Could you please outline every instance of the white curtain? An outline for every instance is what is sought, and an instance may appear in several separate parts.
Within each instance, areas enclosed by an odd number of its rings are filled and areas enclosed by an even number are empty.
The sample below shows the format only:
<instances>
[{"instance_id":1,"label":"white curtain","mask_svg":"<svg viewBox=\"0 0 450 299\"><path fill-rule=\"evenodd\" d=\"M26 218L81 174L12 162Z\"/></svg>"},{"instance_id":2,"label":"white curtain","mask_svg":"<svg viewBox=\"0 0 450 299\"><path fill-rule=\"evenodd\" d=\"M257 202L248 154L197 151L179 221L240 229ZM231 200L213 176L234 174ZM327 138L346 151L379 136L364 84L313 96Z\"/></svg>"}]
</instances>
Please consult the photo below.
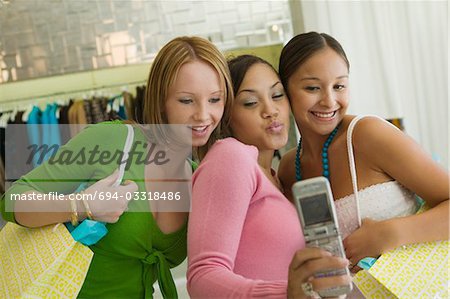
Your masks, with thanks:
<instances>
[{"instance_id":1,"label":"white curtain","mask_svg":"<svg viewBox=\"0 0 450 299\"><path fill-rule=\"evenodd\" d=\"M447 1L360 1L301 1L300 12L293 11L292 17L302 20L304 28L294 28L295 33L315 31L328 33L340 41L350 60L351 99L349 113L358 114L376 114L385 118L404 117L405 131L418 142L437 160L448 169L448 141L449 137L448 118L448 26L447 22L448 12ZM302 13L297 17L295 13Z\"/></svg>"}]
</instances>

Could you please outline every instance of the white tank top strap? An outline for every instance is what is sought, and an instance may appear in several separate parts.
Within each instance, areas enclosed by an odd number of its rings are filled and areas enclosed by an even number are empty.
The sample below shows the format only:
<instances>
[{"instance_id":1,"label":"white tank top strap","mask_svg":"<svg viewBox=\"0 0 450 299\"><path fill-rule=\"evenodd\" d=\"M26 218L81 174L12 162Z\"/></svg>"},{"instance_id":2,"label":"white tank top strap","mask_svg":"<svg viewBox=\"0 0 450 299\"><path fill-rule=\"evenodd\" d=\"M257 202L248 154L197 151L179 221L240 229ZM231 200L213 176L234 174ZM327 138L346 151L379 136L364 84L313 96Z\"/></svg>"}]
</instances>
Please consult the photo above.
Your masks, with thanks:
<instances>
[{"instance_id":1,"label":"white tank top strap","mask_svg":"<svg viewBox=\"0 0 450 299\"><path fill-rule=\"evenodd\" d=\"M356 203L356 214L358 221L358 225L361 226L360 207L358 193L357 177L356 172L355 162L353 150L352 140L352 136L353 130L355 126L358 121L365 117L375 117L381 119L380 117L373 115L359 115L352 119L349 125L347 132L347 148L349 163L350 172L351 176L354 196Z\"/></svg>"}]
</instances>

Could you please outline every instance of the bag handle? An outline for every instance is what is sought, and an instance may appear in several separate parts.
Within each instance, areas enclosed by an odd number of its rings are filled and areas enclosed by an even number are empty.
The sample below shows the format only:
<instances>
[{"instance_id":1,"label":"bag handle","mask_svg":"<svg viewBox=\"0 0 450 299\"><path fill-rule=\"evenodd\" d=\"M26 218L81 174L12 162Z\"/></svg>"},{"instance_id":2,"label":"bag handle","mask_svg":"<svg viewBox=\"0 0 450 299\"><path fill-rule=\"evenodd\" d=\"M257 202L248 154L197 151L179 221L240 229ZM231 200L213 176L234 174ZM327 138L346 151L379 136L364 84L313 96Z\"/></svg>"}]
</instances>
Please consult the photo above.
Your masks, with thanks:
<instances>
[{"instance_id":1,"label":"bag handle","mask_svg":"<svg viewBox=\"0 0 450 299\"><path fill-rule=\"evenodd\" d=\"M128 128L127 136L124 147L123 152L122 160L119 166L119 175L117 179L113 185L115 187L120 185L122 181L125 171L126 164L129 157L129 152L131 148L133 142L134 136L134 132L133 128L130 124L126 124L127 130Z\"/></svg>"},{"instance_id":2,"label":"bag handle","mask_svg":"<svg viewBox=\"0 0 450 299\"><path fill-rule=\"evenodd\" d=\"M359 115L352 119L347 130L347 149L351 176L352 182L353 192L355 197L356 205L356 213L358 220L358 226L361 227L361 218L360 205L358 193L357 177L356 172L355 162L353 150L352 139L353 130L357 122L363 118L368 117L372 117L377 118L384 122L387 121L376 115ZM395 126L390 123L390 125Z\"/></svg>"},{"instance_id":3,"label":"bag handle","mask_svg":"<svg viewBox=\"0 0 450 299\"><path fill-rule=\"evenodd\" d=\"M358 227L362 226L361 225L360 207L359 204L358 189L356 171L354 155L353 150L352 140L352 136L353 130L357 122L364 117L366 117L364 115L361 115L357 116L351 121L347 130L347 148L349 163L352 182L353 192L355 198L356 206L356 214L358 222Z\"/></svg>"}]
</instances>

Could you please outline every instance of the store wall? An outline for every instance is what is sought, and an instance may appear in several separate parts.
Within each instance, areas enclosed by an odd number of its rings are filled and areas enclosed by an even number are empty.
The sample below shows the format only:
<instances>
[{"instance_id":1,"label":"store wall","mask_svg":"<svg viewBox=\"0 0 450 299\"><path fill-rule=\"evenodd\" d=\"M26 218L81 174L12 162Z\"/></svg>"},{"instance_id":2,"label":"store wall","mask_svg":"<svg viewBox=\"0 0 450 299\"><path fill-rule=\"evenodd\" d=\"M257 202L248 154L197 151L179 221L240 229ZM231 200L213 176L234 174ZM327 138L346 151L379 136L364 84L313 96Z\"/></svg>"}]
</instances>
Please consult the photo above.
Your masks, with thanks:
<instances>
[{"instance_id":1,"label":"store wall","mask_svg":"<svg viewBox=\"0 0 450 299\"><path fill-rule=\"evenodd\" d=\"M106 95L115 95L125 89L132 92L135 86L145 84L151 66L151 62L147 62L103 69L79 72L62 75L39 78L0 84L0 111L10 110L22 105L40 104L72 98L78 98L89 97L93 91ZM282 48L282 44L275 44L273 45L263 46L224 51L225 57L231 57L243 54L253 54L265 59L277 69L279 57Z\"/></svg>"},{"instance_id":2,"label":"store wall","mask_svg":"<svg viewBox=\"0 0 450 299\"><path fill-rule=\"evenodd\" d=\"M288 0L270 1L125 1L103 0L82 1L62 0L16 0L14 1L0 1L0 83L44 77L151 61L161 47L173 37L181 35L196 35L204 37L212 41L222 50L251 47L284 42L292 36Z\"/></svg>"}]
</instances>

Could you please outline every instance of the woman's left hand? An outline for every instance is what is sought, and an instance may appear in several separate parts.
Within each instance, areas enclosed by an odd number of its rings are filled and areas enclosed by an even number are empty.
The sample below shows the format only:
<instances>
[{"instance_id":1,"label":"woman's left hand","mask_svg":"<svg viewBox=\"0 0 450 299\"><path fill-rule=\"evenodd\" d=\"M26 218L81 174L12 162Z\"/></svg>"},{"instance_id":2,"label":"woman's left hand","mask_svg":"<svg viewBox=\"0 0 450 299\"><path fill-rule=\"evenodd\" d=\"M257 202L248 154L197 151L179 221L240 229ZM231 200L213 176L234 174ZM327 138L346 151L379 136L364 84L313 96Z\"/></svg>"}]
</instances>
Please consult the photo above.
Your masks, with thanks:
<instances>
[{"instance_id":1,"label":"woman's left hand","mask_svg":"<svg viewBox=\"0 0 450 299\"><path fill-rule=\"evenodd\" d=\"M343 240L344 247L347 258L350 260L352 266L351 268L352 272L357 272L361 269L355 265L361 260L366 257L372 257L376 258L387 250L386 245L389 244L389 234L387 234L385 227L386 223L382 221L377 221L367 218L362 220L361 227Z\"/></svg>"}]
</instances>

